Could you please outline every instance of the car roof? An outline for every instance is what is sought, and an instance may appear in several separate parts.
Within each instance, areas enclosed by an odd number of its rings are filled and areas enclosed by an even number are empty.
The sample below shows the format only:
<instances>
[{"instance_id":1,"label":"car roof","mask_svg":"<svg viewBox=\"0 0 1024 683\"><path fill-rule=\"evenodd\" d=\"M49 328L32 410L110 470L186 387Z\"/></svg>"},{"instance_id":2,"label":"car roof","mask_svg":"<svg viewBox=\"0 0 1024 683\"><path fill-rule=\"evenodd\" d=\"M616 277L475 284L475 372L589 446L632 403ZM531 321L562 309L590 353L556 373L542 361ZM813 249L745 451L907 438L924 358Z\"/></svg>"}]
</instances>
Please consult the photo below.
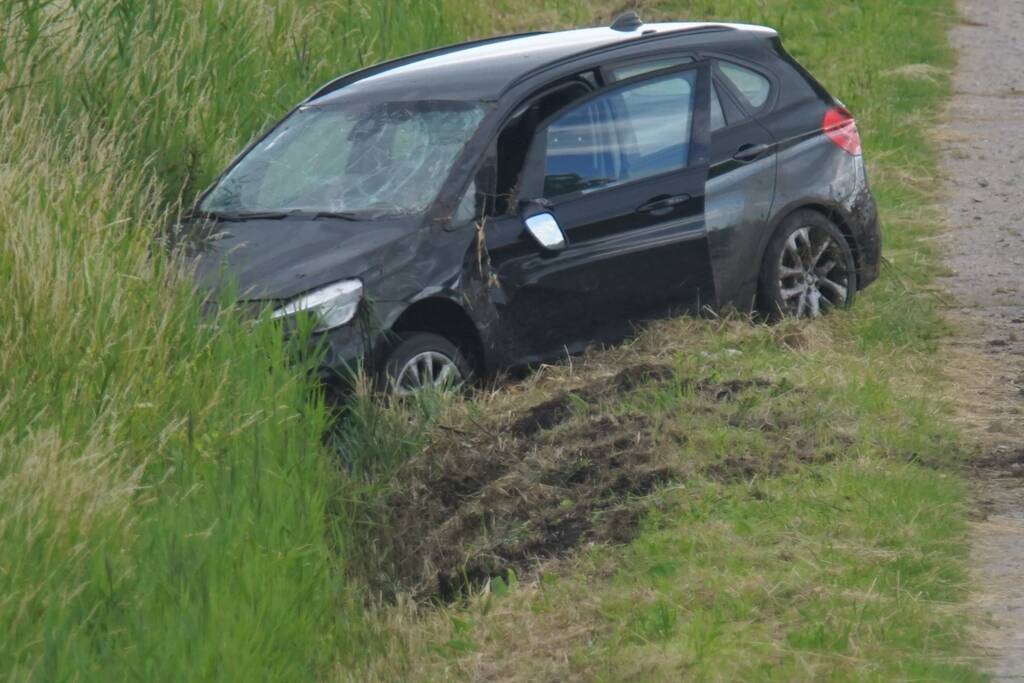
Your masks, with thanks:
<instances>
[{"instance_id":1,"label":"car roof","mask_svg":"<svg viewBox=\"0 0 1024 683\"><path fill-rule=\"evenodd\" d=\"M697 36L726 31L736 37L773 37L777 35L773 29L756 25L721 23L674 22L664 23L636 24L632 31L606 27L506 36L447 47L392 61L344 76L329 83L316 92L305 104L318 105L344 99L370 97L377 99L387 96L403 99L469 99L485 101L495 100L511 85L546 66L590 52L641 41L657 36L690 35Z\"/></svg>"}]
</instances>

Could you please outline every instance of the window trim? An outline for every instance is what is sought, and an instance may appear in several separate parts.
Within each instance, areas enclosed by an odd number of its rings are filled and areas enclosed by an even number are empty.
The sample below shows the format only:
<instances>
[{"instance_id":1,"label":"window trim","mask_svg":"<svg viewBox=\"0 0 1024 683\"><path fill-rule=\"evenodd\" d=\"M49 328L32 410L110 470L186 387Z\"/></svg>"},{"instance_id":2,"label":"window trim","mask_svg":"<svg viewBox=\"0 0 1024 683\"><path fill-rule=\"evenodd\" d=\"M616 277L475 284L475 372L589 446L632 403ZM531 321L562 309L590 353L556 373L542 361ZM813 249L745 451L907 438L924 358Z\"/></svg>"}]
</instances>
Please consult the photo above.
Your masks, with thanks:
<instances>
[{"instance_id":1,"label":"window trim","mask_svg":"<svg viewBox=\"0 0 1024 683\"><path fill-rule=\"evenodd\" d=\"M654 72L650 71L630 78L620 79L615 76L614 69L647 62L661 61L677 57L684 58L690 61L663 68L657 71L682 68L693 65L700 61L695 53L690 50L668 50L657 54L632 55L601 65L599 69L604 87L608 87L620 83Z\"/></svg>"},{"instance_id":2,"label":"window trim","mask_svg":"<svg viewBox=\"0 0 1024 683\"><path fill-rule=\"evenodd\" d=\"M709 99L709 128L712 135L726 130L731 126L729 113L733 113L732 107L727 106L723 99L730 97L727 95L723 96L721 86L717 79L712 74L711 85L711 95ZM711 123L713 114L712 109L713 101L716 97L721 111L723 124L720 128L714 128Z\"/></svg>"},{"instance_id":3,"label":"window trim","mask_svg":"<svg viewBox=\"0 0 1024 683\"><path fill-rule=\"evenodd\" d=\"M516 202L541 199L552 206L584 196L591 196L670 175L687 172L710 164L710 109L711 63L707 60L696 60L691 62L641 74L630 78L611 82L555 112L539 123L524 164L523 177L528 179L519 190ZM696 71L693 119L688 144L690 152L689 164L681 168L588 190L579 190L549 198L543 196L544 169L546 158L546 133L551 124L570 109L586 105L593 100L615 90L632 87L636 84L687 71Z\"/></svg>"},{"instance_id":4,"label":"window trim","mask_svg":"<svg viewBox=\"0 0 1024 683\"><path fill-rule=\"evenodd\" d=\"M753 120L752 115L737 100L736 96L728 83L724 83L722 77L717 74L717 72L713 72L713 76L712 81L718 89L718 94L723 107L723 112L726 117L727 125L715 132L728 131L738 126L743 125Z\"/></svg>"}]
</instances>

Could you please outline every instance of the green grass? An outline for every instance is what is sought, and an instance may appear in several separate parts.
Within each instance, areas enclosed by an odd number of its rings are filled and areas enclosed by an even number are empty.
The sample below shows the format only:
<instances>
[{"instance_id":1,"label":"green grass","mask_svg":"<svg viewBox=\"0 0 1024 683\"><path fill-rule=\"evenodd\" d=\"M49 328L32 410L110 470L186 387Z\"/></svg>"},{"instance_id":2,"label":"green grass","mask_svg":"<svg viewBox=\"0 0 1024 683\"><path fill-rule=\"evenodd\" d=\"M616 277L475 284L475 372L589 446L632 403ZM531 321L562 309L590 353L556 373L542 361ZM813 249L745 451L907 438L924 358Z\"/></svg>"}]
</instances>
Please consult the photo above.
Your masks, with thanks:
<instances>
[{"instance_id":1,"label":"green grass","mask_svg":"<svg viewBox=\"0 0 1024 683\"><path fill-rule=\"evenodd\" d=\"M961 510L950 502L963 495L958 484L909 465L847 464L766 480L742 487L699 486L664 513L650 517L648 530L613 563L615 573L598 604L601 617L618 626L576 656L602 678L615 679L641 675L645 680L672 680L681 669L696 680L901 680L970 679L970 670L957 661L960 633L949 624L951 606L962 600L961 550L954 539L965 530ZM608 557L591 561L613 564Z\"/></svg>"},{"instance_id":2,"label":"green grass","mask_svg":"<svg viewBox=\"0 0 1024 683\"><path fill-rule=\"evenodd\" d=\"M425 681L452 671L470 679L487 674L524 679L678 680L681 675L696 680L978 680L968 644L965 485L959 474L964 445L942 400L937 356L909 347L896 354L879 344L866 351L853 339L838 337L843 322L758 327L743 321L681 321L658 324L627 348L592 355L585 366L548 378L553 386L570 385L573 373L585 376L641 362L671 363L675 378L641 387L623 396L607 396L579 408L581 421L607 415L645 416L663 462L686 474L648 498L649 512L637 538L626 547L597 545L568 560L545 567L541 581L528 580L503 596L480 596L454 608L448 621L421 620L401 625L409 653L402 665ZM753 378L760 381L726 398L696 387L698 379L716 386ZM557 428L545 443L559 441ZM499 400L495 412L510 407Z\"/></svg>"},{"instance_id":3,"label":"green grass","mask_svg":"<svg viewBox=\"0 0 1024 683\"><path fill-rule=\"evenodd\" d=\"M182 198L187 203L248 139L325 81L360 65L493 30L487 8L467 0L427 0L263 3L246 1L53 3L36 0L1 0L0 7L0 274L5 293L0 332L0 678L15 680L291 680L316 678L335 665L350 666L365 656L368 632L346 577L344 554L351 532L342 514L349 484L322 438L329 420L306 378L306 360L284 346L271 327L242 324L228 313L206 320L178 268L152 249L151 238Z\"/></svg>"},{"instance_id":4,"label":"green grass","mask_svg":"<svg viewBox=\"0 0 1024 683\"><path fill-rule=\"evenodd\" d=\"M299 373L305 364L270 329L243 325L229 317L204 320L188 289L165 262L150 256L146 238L156 220L154 189L121 155L111 134L85 134L71 147L50 139L43 114L30 110L0 115L5 127L0 193L6 208L0 223L0 266L9 300L2 316L0 456L0 655L4 676L14 680L284 678L310 674L324 657L321 650L339 634L338 616L357 628L359 615L347 606L339 559L326 548L332 532L323 510L335 475L318 438L327 417Z\"/></svg>"},{"instance_id":5,"label":"green grass","mask_svg":"<svg viewBox=\"0 0 1024 683\"><path fill-rule=\"evenodd\" d=\"M61 4L7 0L0 5L0 67L5 107L17 111L32 102L44 107L51 135L78 137L82 120L95 129L114 131L129 163L147 163L161 183L162 198L191 200L255 133L281 116L321 84L349 70L395 56L463 39L467 34L489 28L482 6L463 0L354 0L332 3L292 0L276 4L242 0L156 3L140 0Z\"/></svg>"},{"instance_id":6,"label":"green grass","mask_svg":"<svg viewBox=\"0 0 1024 683\"><path fill-rule=\"evenodd\" d=\"M476 413L515 411L560 387L632 362L670 362L677 380L576 408L582 416L642 414L652 420L664 461L690 474L648 500L652 509L637 539L625 547L599 545L545 569L543 577L471 599L436 618L385 617L402 656L373 670L380 677L455 678L630 680L979 680L968 639L965 488L958 465L967 448L951 421L939 343L949 332L930 282L941 269L931 240L941 216L933 207L937 160L928 136L948 92L953 56L944 36L956 13L948 0L825 2L663 0L644 4L646 16L729 19L777 26L790 50L857 115L884 224L886 265L881 279L861 296L853 310L812 324L757 327L742 321L673 321L653 327L625 349L591 356L507 400L486 399ZM768 381L725 402L694 391L695 380L722 382L758 378ZM892 71L910 64L935 66L920 78Z\"/></svg>"},{"instance_id":7,"label":"green grass","mask_svg":"<svg viewBox=\"0 0 1024 683\"><path fill-rule=\"evenodd\" d=\"M7 287L0 327L0 676L16 680L168 680L425 679L477 675L529 679L548 674L602 678L972 679L965 644L964 491L953 467L961 447L948 422L936 346L946 330L927 284L936 272L930 190L937 173L926 133L949 87L944 75L917 80L888 72L907 63L952 66L943 31L954 16L951 0L650 2L644 13L763 22L780 28L790 50L857 114L885 224L886 254L892 265L850 312L813 325L763 328L741 322L677 321L660 326L621 353L672 363L679 378L769 378L770 385L715 403L677 383L640 389L619 401L577 406L580 414L644 412L687 439L662 454L693 475L655 496L641 535L628 548L596 546L533 581L493 583L492 595L448 610L411 613L400 608L367 611L351 561L386 530L366 527L364 510L388 490L390 471L421 448L438 406L428 401L403 413L360 402L347 430L326 441L328 415L304 374L312 359L283 343L271 327L241 323L229 313L206 319L177 268L150 249L150 237L181 201L188 202L244 143L316 86L350 68L471 35L608 19L610 4L543 0L495 7L463 0L256 3L251 1L53 3L0 0L0 279ZM455 408L477 421L491 405L482 399ZM507 389L512 402L533 397L529 386Z\"/></svg>"}]
</instances>

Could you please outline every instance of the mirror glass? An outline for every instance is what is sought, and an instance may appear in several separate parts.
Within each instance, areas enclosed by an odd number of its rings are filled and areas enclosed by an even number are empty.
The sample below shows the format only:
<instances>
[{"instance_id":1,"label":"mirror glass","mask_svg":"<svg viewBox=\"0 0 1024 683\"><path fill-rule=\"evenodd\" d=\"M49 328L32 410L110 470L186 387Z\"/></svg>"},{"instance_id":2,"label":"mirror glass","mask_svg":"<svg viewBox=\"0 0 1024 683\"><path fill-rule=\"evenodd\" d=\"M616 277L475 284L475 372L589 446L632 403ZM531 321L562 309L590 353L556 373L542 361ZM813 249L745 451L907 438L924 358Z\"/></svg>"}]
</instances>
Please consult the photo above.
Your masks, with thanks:
<instances>
[{"instance_id":1,"label":"mirror glass","mask_svg":"<svg viewBox=\"0 0 1024 683\"><path fill-rule=\"evenodd\" d=\"M525 224L528 231L541 247L549 250L556 251L563 249L566 243L563 232L554 216L549 213L541 213L525 219Z\"/></svg>"}]
</instances>

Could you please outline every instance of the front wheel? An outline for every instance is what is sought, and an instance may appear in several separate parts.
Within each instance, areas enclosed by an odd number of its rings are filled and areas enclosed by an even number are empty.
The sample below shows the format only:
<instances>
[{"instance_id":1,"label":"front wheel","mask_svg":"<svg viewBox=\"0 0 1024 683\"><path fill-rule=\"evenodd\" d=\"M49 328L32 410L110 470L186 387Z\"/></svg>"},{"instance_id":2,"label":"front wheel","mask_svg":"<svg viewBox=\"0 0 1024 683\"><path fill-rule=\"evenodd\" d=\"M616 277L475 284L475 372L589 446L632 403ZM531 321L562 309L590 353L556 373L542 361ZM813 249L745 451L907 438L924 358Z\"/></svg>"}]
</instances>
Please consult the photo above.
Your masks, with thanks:
<instances>
[{"instance_id":1,"label":"front wheel","mask_svg":"<svg viewBox=\"0 0 1024 683\"><path fill-rule=\"evenodd\" d=\"M470 376L470 366L462 352L453 344L446 339L433 333L417 332L402 335L391 350L384 365L382 380L387 390L399 396L407 396L425 389L443 390L460 386Z\"/></svg>"},{"instance_id":2,"label":"front wheel","mask_svg":"<svg viewBox=\"0 0 1024 683\"><path fill-rule=\"evenodd\" d=\"M847 308L852 305L856 291L856 273L853 255L845 236L828 218L814 211L799 211L785 220L771 240L765 254L760 279L761 306L772 317L816 318L835 308Z\"/></svg>"}]
</instances>

